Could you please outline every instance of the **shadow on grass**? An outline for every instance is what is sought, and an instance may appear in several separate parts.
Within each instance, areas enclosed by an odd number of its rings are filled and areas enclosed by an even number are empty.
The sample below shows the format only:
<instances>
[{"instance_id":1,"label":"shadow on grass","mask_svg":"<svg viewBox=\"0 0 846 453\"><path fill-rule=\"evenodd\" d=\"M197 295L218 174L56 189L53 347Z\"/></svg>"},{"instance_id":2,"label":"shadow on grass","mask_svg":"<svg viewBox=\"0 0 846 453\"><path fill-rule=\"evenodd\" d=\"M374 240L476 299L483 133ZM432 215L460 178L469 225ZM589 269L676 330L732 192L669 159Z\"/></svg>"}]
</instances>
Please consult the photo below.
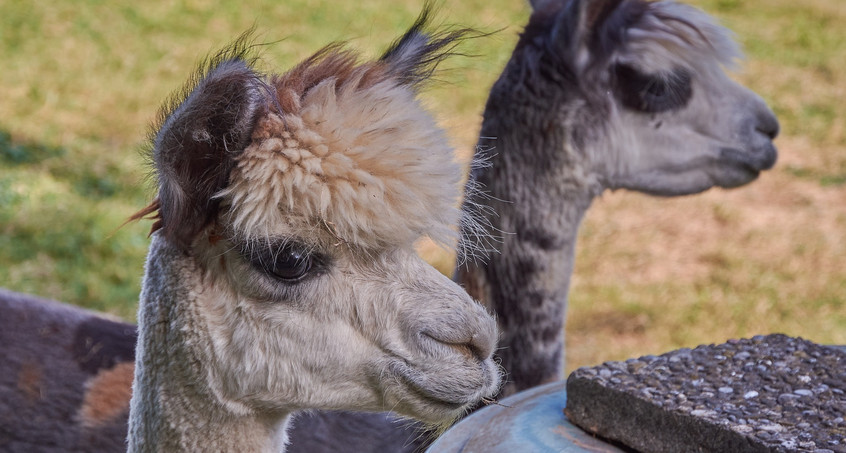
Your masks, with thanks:
<instances>
[{"instance_id":1,"label":"shadow on grass","mask_svg":"<svg viewBox=\"0 0 846 453\"><path fill-rule=\"evenodd\" d=\"M50 146L35 142L14 140L11 134L7 130L0 129L0 162L9 165L18 165L38 163L50 158L61 157L66 154L66 149L62 147L58 147Z\"/></svg>"},{"instance_id":2,"label":"shadow on grass","mask_svg":"<svg viewBox=\"0 0 846 453\"><path fill-rule=\"evenodd\" d=\"M54 163L47 165L46 169L55 177L70 181L75 192L85 197L96 199L103 199L115 196L121 188L115 175L111 172L95 171L87 165L58 165ZM38 164L54 158L65 158L69 154L67 148L60 146L54 146L32 141L16 139L6 130L0 129L0 165L12 167L21 167Z\"/></svg>"},{"instance_id":3,"label":"shadow on grass","mask_svg":"<svg viewBox=\"0 0 846 453\"><path fill-rule=\"evenodd\" d=\"M138 192L121 168L97 154L99 143L76 145L50 145L27 139L0 127L0 286L131 318L135 310L147 241L146 234L135 229L117 229L132 210L125 207L137 204Z\"/></svg>"}]
</instances>

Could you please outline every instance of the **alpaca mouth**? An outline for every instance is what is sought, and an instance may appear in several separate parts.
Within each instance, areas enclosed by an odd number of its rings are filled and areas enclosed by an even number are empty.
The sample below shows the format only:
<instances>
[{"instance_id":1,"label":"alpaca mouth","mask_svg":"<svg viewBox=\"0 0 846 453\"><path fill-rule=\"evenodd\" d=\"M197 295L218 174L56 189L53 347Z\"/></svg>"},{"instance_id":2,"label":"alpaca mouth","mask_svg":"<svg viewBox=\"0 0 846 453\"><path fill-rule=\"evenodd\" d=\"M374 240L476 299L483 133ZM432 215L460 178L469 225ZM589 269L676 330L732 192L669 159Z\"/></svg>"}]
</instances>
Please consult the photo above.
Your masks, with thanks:
<instances>
[{"instance_id":1,"label":"alpaca mouth","mask_svg":"<svg viewBox=\"0 0 846 453\"><path fill-rule=\"evenodd\" d=\"M484 397L495 392L498 387L498 382L491 382L488 368L485 363L480 363L478 369L468 372L466 376L446 376L439 370L430 370L420 371L404 360L392 363L389 367L389 372L395 376L404 389L405 396L423 404L426 408L453 413L461 411L478 402ZM477 386L467 384L476 380ZM450 368L450 374L454 374L455 368Z\"/></svg>"},{"instance_id":2,"label":"alpaca mouth","mask_svg":"<svg viewBox=\"0 0 846 453\"><path fill-rule=\"evenodd\" d=\"M472 403L457 401L449 401L433 394L422 387L406 376L403 376L402 379L407 389L416 397L429 405L436 406L440 406L450 411L457 411Z\"/></svg>"},{"instance_id":3,"label":"alpaca mouth","mask_svg":"<svg viewBox=\"0 0 846 453\"><path fill-rule=\"evenodd\" d=\"M777 158L777 151L775 147L771 142L765 146L748 150L742 150L737 148L725 147L720 149L720 159L725 162L754 176L758 176L761 171L769 170L775 165Z\"/></svg>"},{"instance_id":4,"label":"alpaca mouth","mask_svg":"<svg viewBox=\"0 0 846 453\"><path fill-rule=\"evenodd\" d=\"M744 185L756 179L760 173L773 167L777 159L777 151L773 143L768 143L764 146L744 150L739 148L723 147L719 149L719 173L714 175L714 180L717 185L724 188L731 188Z\"/></svg>"}]
</instances>

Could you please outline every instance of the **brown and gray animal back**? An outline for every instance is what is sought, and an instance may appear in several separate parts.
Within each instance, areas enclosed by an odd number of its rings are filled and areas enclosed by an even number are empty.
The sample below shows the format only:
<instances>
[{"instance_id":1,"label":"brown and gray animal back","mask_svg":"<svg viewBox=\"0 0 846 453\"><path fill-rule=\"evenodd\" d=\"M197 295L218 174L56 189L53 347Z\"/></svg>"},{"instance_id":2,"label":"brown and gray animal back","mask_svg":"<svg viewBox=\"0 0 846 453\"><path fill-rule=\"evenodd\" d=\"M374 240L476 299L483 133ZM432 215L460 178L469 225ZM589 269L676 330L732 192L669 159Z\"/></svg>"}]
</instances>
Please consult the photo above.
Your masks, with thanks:
<instances>
[{"instance_id":1,"label":"brown and gray animal back","mask_svg":"<svg viewBox=\"0 0 846 453\"><path fill-rule=\"evenodd\" d=\"M84 310L52 301L0 289L0 421L0 452L95 452L125 451L126 423L134 364L136 329L134 325L114 321Z\"/></svg>"},{"instance_id":2,"label":"brown and gray animal back","mask_svg":"<svg viewBox=\"0 0 846 453\"><path fill-rule=\"evenodd\" d=\"M47 299L0 289L0 421L0 451L11 453L118 453L126 451L127 424L137 333L136 325L106 318L94 312ZM413 453L430 440L420 426L387 413L365 413L314 411L300 414L289 433L291 442L287 451L305 453L327 453L340 451Z\"/></svg>"}]
</instances>

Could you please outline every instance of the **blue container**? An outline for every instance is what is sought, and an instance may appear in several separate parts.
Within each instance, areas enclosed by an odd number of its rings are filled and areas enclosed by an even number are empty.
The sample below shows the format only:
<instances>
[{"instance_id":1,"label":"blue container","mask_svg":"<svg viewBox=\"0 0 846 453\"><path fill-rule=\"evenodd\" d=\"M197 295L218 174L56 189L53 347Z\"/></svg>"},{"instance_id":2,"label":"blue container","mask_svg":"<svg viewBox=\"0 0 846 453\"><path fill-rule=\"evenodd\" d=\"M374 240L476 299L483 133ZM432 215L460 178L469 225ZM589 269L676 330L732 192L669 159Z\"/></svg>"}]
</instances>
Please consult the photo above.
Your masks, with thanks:
<instances>
[{"instance_id":1,"label":"blue container","mask_svg":"<svg viewBox=\"0 0 846 453\"><path fill-rule=\"evenodd\" d=\"M624 451L588 434L569 422L563 412L566 405L565 381L548 384L524 391L506 398L497 405L492 405L477 411L451 428L426 451L430 453L538 453L549 452L572 453L598 452L605 453L623 453Z\"/></svg>"}]
</instances>

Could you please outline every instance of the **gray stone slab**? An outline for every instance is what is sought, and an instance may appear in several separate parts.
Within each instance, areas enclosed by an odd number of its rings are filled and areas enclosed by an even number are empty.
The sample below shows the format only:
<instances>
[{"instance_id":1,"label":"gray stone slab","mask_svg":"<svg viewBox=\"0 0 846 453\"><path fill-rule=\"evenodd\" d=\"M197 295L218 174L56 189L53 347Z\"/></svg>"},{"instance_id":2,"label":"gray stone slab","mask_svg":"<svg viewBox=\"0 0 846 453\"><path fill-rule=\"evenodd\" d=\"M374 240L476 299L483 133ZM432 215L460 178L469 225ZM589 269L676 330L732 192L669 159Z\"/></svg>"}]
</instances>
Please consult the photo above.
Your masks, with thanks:
<instances>
[{"instance_id":1,"label":"gray stone slab","mask_svg":"<svg viewBox=\"0 0 846 453\"><path fill-rule=\"evenodd\" d=\"M840 348L823 346L798 338L775 334L674 351L660 356L650 356L575 370L567 381L567 405L565 412L570 421L588 431L644 452L787 452L846 453L846 351Z\"/></svg>"}]
</instances>

